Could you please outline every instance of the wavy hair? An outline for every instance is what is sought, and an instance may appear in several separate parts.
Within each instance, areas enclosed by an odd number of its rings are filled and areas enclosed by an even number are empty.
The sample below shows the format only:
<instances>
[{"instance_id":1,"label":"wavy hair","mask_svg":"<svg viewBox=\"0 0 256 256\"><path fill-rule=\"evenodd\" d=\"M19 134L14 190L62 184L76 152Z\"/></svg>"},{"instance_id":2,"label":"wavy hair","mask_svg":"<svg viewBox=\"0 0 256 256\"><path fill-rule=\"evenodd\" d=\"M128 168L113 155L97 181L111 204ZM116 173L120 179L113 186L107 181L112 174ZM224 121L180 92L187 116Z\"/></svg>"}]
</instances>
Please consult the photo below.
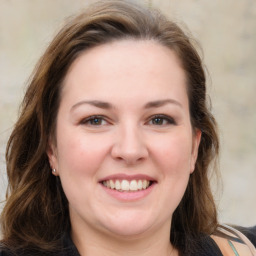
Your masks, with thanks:
<instances>
[{"instance_id":1,"label":"wavy hair","mask_svg":"<svg viewBox=\"0 0 256 256\"><path fill-rule=\"evenodd\" d=\"M32 75L22 103L20 115L7 144L6 155L7 172L9 183L6 203L1 216L1 224L3 236L3 242L12 248L37 248L46 251L51 251L55 249L62 236L70 227L68 203L58 178L52 175L46 152L50 137L55 137L56 118L61 98L61 93L63 81L72 63L83 52L96 46L123 39L152 40L172 50L180 60L186 76L187 89L192 127L202 130L202 135L195 170L191 175L183 198L173 215L170 235L171 243L181 251L185 251L193 247L193 239L202 234L212 234L217 228L217 217L215 205L209 182L210 167L217 159L219 148L219 144L215 119L211 113L207 99L205 74L201 58L194 46L193 40L174 22L168 19L158 11L150 8L146 8L129 1L108 0L106 1L99 1L77 16L69 20L52 41L39 61Z\"/></svg>"}]
</instances>

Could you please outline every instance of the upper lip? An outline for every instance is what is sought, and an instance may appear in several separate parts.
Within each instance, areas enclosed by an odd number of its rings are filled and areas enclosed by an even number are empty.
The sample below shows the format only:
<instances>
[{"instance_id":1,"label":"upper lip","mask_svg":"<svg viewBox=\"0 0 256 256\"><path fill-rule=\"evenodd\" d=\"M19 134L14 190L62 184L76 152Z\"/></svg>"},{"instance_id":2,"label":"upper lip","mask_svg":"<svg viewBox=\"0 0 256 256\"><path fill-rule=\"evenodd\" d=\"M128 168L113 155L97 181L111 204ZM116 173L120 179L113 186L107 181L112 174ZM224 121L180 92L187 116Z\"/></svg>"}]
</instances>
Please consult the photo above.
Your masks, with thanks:
<instances>
[{"instance_id":1,"label":"upper lip","mask_svg":"<svg viewBox=\"0 0 256 256\"><path fill-rule=\"evenodd\" d=\"M119 174L115 174L107 176L99 180L99 182L101 182L109 180L129 180L127 181L136 180L145 180L152 181L156 182L156 179L151 176L143 174L128 175L126 174L121 173Z\"/></svg>"}]
</instances>

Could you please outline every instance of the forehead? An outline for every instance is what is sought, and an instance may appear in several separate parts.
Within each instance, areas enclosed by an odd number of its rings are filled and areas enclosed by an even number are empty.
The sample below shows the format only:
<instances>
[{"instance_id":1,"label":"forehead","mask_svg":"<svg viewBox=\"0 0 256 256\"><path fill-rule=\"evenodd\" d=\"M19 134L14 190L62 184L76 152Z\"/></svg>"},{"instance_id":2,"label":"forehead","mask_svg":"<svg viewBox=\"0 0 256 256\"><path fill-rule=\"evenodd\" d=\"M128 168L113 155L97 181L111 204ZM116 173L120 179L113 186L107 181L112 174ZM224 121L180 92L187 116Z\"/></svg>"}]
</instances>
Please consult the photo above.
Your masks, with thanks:
<instances>
[{"instance_id":1,"label":"forehead","mask_svg":"<svg viewBox=\"0 0 256 256\"><path fill-rule=\"evenodd\" d=\"M186 94L186 84L185 73L177 56L173 51L157 42L150 40L121 40L101 45L85 51L73 62L65 78L63 88L63 96L66 94L72 94L75 90L79 90L84 96L93 94L99 97L104 96L106 92L119 95L121 90L123 95L128 95L132 96L141 95L152 97L154 96L167 94L171 91L177 94Z\"/></svg>"},{"instance_id":2,"label":"forehead","mask_svg":"<svg viewBox=\"0 0 256 256\"><path fill-rule=\"evenodd\" d=\"M128 64L127 60L128 61L132 59L134 67L137 64L143 64L140 69L144 69L149 67L157 71L159 64L167 64L165 68L169 70L175 66L182 69L182 64L175 52L171 49L154 40L123 39L111 42L90 48L81 53L75 60L72 64L67 73L67 77L78 65L78 63L88 64L93 67L96 63L98 69L103 66L107 63L109 65L105 68L113 69L113 73L115 70L115 61L123 61L122 65ZM156 65L151 65L154 63Z\"/></svg>"}]
</instances>

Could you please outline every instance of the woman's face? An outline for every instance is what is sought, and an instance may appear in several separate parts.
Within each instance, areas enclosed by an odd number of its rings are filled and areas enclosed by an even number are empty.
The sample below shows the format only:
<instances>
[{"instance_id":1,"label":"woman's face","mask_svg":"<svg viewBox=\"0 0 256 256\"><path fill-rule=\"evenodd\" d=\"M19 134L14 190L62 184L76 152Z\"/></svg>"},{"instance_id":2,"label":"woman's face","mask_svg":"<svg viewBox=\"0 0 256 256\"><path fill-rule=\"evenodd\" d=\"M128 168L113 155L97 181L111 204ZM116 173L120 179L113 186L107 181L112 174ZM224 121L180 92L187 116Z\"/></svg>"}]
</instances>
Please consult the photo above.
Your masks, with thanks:
<instances>
[{"instance_id":1,"label":"woman's face","mask_svg":"<svg viewBox=\"0 0 256 256\"><path fill-rule=\"evenodd\" d=\"M97 231L126 237L160 231L164 228L169 230L173 213L181 200L187 185L189 177L194 168L200 136L200 132L193 133L190 121L188 97L186 91L186 81L184 72L176 56L170 49L152 41L123 40L99 46L84 52L72 65L65 79L61 96L60 106L57 117L56 135L57 143L50 145L48 154L51 165L59 176L68 201L72 228L76 232L89 231Z\"/></svg>"}]
</instances>

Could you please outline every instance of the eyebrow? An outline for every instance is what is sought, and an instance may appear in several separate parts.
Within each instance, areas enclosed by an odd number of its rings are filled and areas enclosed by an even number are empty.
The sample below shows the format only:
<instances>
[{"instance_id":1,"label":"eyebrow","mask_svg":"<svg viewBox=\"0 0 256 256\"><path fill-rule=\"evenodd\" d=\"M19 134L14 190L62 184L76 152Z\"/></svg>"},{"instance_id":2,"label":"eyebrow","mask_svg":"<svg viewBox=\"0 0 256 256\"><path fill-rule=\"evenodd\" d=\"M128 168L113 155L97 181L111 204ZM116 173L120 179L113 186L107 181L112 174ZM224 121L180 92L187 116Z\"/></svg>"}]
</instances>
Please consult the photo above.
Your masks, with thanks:
<instances>
[{"instance_id":1,"label":"eyebrow","mask_svg":"<svg viewBox=\"0 0 256 256\"><path fill-rule=\"evenodd\" d=\"M165 100L160 100L149 102L145 105L145 108L154 108L161 107L167 104L174 104L182 108L182 104L180 102L173 99L163 99Z\"/></svg>"},{"instance_id":2,"label":"eyebrow","mask_svg":"<svg viewBox=\"0 0 256 256\"><path fill-rule=\"evenodd\" d=\"M90 101L83 100L85 101L81 101L75 104L71 107L71 111L80 106L81 105L86 104L90 105L103 109L113 109L114 107L113 105L107 102L95 100L88 100ZM144 107L145 109L152 108L156 108L161 107L167 104L174 104L182 108L182 104L179 102L173 99L165 99L163 100L159 100L153 101L146 103Z\"/></svg>"},{"instance_id":3,"label":"eyebrow","mask_svg":"<svg viewBox=\"0 0 256 256\"><path fill-rule=\"evenodd\" d=\"M79 106L84 104L88 104L102 109L110 109L114 107L109 103L101 101L93 100L90 101L81 101L75 104L71 107L71 111Z\"/></svg>"}]
</instances>

